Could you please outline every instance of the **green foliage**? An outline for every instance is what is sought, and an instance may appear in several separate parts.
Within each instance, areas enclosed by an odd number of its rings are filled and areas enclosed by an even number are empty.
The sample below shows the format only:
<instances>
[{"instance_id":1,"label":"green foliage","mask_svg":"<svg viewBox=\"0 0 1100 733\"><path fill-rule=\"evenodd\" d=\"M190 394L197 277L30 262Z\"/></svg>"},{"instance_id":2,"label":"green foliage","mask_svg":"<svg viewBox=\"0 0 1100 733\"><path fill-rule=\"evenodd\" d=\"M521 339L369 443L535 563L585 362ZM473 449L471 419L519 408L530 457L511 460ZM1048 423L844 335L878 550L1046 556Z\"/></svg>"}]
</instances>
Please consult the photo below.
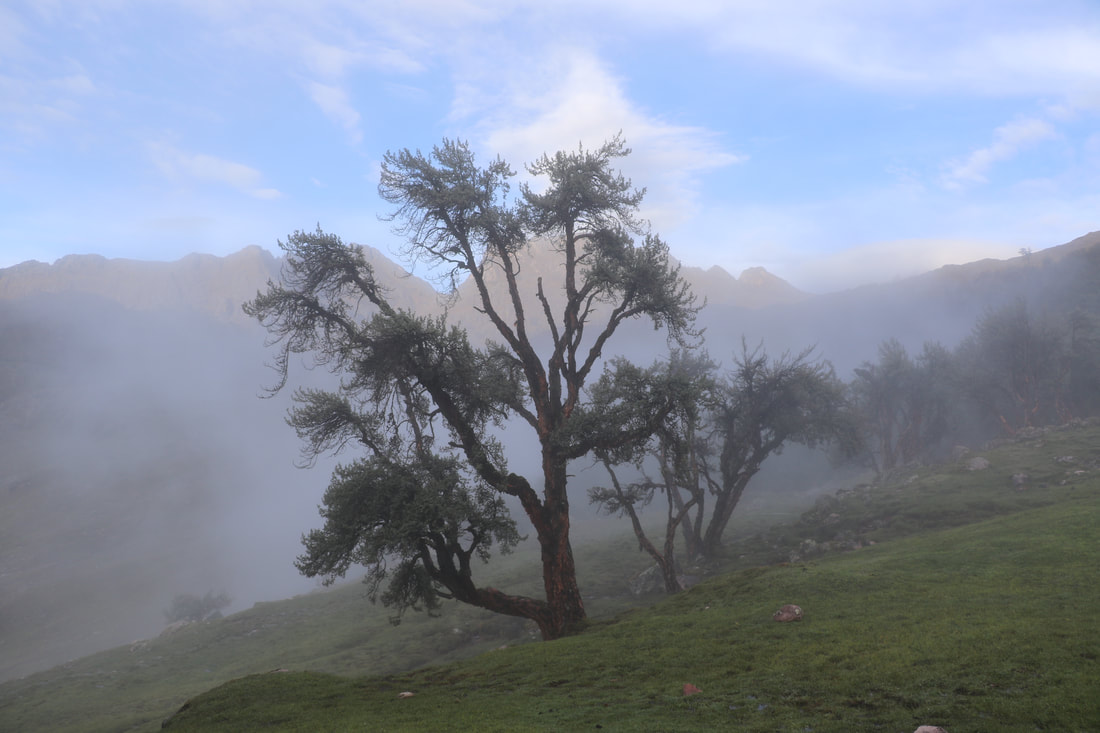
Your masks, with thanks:
<instances>
[{"instance_id":1,"label":"green foliage","mask_svg":"<svg viewBox=\"0 0 1100 733\"><path fill-rule=\"evenodd\" d=\"M705 355L678 354L666 365L643 372L638 369L609 372L595 387L593 404L605 412L645 403L654 374L663 374L669 407L662 414L662 423L651 436L617 450L598 453L611 475L611 487L598 486L589 491L590 500L611 512L628 514L641 544L661 566L669 591L677 589L672 539L677 531L683 531L688 558L719 555L722 537L747 486L769 456L781 453L785 445L792 443L813 447L834 441L849 448L857 441L855 424L848 412L844 389L827 362L810 360L811 351L770 359L761 346L750 351L744 343L732 370L721 376ZM668 506L664 548L660 550L646 538L635 511L650 503L657 492L664 492ZM621 483L613 465L631 463L642 478L626 484ZM656 462L659 478L652 478L647 474L646 461ZM707 499L715 499L708 513Z\"/></svg>"},{"instance_id":2,"label":"green foliage","mask_svg":"<svg viewBox=\"0 0 1100 733\"><path fill-rule=\"evenodd\" d=\"M232 601L229 596L224 593L215 594L211 591L200 597L192 594L179 594L175 596L169 608L164 611L165 620L170 624L178 622L197 622L221 617L221 609L229 606Z\"/></svg>"},{"instance_id":3,"label":"green foliage","mask_svg":"<svg viewBox=\"0 0 1100 733\"><path fill-rule=\"evenodd\" d=\"M300 571L309 577L321 576L329 585L354 565L366 566L369 597L380 598L389 607L439 609L439 598L451 598L474 589L449 586L447 591L433 583L433 577L472 577L471 559L488 560L491 545L498 542L505 552L515 546L519 538L500 496L483 484L464 478L457 460L426 454L417 462L395 463L379 455L337 468L323 501L324 529L311 531L303 540L306 550L296 563ZM379 591L387 579L392 579L385 591Z\"/></svg>"}]
</instances>

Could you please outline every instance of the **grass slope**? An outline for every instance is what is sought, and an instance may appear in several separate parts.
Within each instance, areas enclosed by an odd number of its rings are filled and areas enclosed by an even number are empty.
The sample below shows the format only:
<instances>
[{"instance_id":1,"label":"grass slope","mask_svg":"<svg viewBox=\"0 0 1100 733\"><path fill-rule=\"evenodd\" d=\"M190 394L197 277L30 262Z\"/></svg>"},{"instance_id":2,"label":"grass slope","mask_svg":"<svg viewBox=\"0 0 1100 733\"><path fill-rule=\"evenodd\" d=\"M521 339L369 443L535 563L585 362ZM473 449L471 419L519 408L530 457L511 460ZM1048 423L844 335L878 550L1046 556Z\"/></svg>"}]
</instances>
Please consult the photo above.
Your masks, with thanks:
<instances>
[{"instance_id":1,"label":"grass slope","mask_svg":"<svg viewBox=\"0 0 1100 733\"><path fill-rule=\"evenodd\" d=\"M1031 440L980 454L992 463L986 471L967 471L962 463L918 471L884 487L866 487L824 499L798 522L762 532L750 521L741 521L726 569L742 567L655 606L598 622L578 637L493 651L466 662L400 675L394 673L530 639L525 625L453 606L442 620L412 615L398 628L388 626L385 611L365 605L358 586L267 604L225 619L83 659L0 686L0 730L45 731L154 730L189 697L220 684L171 719L172 730L520 730L533 729L692 730L715 726L743 730L911 730L921 723L945 724L950 730L1100 730L1098 633L1091 623L1100 593L1096 580L1100 510L1100 428L1037 433ZM620 537L578 557L591 610L607 614L624 608L625 576L646 564L630 538ZM500 569L503 585L532 583L527 559L520 556ZM772 623L770 613L788 601L804 606L807 618L799 624ZM1027 490L1017 490L1009 477L1027 472ZM682 684L695 683L704 693L684 699ZM751 567L792 557L804 560L783 566ZM858 546L859 552L822 554L825 549ZM396 698L403 689L417 692L409 699Z\"/></svg>"},{"instance_id":2,"label":"grass slope","mask_svg":"<svg viewBox=\"0 0 1100 733\"><path fill-rule=\"evenodd\" d=\"M1098 584L1100 497L1095 495L966 527L935 532L808 564L741 571L711 581L648 609L630 612L574 638L493 652L469 661L399 676L347 679L304 673L271 674L240 679L196 698L169 722L172 731L517 730L704 730L785 731L912 730L922 723L969 731L1094 730L1100 725L1100 632L1094 622L1100 595ZM775 609L787 602L799 603L807 614L801 623L779 624L769 618ZM684 698L683 683L698 685L703 693ZM405 689L416 696L398 699Z\"/></svg>"}]
</instances>

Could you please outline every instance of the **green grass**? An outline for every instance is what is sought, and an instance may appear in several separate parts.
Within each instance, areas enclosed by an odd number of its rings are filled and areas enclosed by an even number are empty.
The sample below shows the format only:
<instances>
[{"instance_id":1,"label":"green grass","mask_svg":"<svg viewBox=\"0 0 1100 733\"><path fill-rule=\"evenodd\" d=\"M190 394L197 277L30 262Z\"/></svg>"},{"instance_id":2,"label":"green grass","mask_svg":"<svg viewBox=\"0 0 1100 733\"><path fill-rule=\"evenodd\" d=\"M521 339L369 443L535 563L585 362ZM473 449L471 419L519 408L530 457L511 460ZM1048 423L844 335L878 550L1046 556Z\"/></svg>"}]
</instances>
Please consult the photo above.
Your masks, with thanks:
<instances>
[{"instance_id":1,"label":"green grass","mask_svg":"<svg viewBox=\"0 0 1100 733\"><path fill-rule=\"evenodd\" d=\"M385 611L367 606L358 586L267 604L217 622L190 627L132 650L124 647L0 686L0 730L154 730L189 698L186 708L171 718L169 730L581 730L627 730L910 731L922 724L939 724L956 731L1100 730L1100 635L1093 610L1100 606L1100 428L1060 431L985 453L992 468L971 473L958 464L915 471L893 483L823 500L799 521L764 531L750 516L735 524L723 574L652 607L625 611L625 578L646 564L627 535L585 551L577 560L595 619L583 634L551 643L516 644L532 637L528 626L451 606L443 620L410 615L400 627L389 627ZM530 582L528 559L521 554L497 569L507 583ZM775 624L770 614L784 603L798 603L807 615L801 623ZM1010 476L1021 471L1031 476L1027 490L1017 491ZM701 695L682 697L683 683L698 685ZM793 551L806 561L757 567L788 559ZM821 548L863 545L847 554Z\"/></svg>"},{"instance_id":2,"label":"green grass","mask_svg":"<svg viewBox=\"0 0 1100 733\"><path fill-rule=\"evenodd\" d=\"M1100 631L1093 622L1100 595L1096 582L1100 496L1091 496L982 523L911 538L810 564L742 571L718 578L646 610L633 611L570 639L493 652L472 660L398 676L345 679L298 673L255 676L236 681L198 697L170 721L169 730L436 730L718 730L773 731L911 730L923 723L970 731L1095 730L1100 723ZM788 601L800 604L807 615L801 623L777 624L769 616ZM682 697L683 683L698 685L701 695ZM404 689L416 693L411 699L397 699Z\"/></svg>"}]
</instances>

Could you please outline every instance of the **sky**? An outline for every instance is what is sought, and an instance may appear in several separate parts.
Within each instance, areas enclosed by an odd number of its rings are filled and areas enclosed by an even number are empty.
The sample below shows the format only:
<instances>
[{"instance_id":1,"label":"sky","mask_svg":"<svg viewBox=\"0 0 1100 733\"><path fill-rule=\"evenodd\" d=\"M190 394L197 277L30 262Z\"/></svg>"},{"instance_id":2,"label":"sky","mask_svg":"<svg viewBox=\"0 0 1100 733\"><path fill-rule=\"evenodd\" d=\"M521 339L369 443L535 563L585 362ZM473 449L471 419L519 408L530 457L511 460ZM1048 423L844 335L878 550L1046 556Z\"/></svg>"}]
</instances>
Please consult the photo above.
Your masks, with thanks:
<instances>
[{"instance_id":1,"label":"sky","mask_svg":"<svg viewBox=\"0 0 1100 733\"><path fill-rule=\"evenodd\" d=\"M595 147L620 132L633 152L619 166L647 195L641 211L682 263L732 272L760 266L809 292L827 292L922 272L943 265L1046 249L1100 228L1100 3L1095 0L560 0L359 0L1 0L0 5L0 267L76 253L170 261L195 251L224 256L253 244L274 251L289 232L316 227L396 256L404 243L383 218L391 209L377 194L379 164L386 151L429 149L446 138L467 141L484 164L500 155L525 178L524 164L556 150Z\"/></svg>"}]
</instances>

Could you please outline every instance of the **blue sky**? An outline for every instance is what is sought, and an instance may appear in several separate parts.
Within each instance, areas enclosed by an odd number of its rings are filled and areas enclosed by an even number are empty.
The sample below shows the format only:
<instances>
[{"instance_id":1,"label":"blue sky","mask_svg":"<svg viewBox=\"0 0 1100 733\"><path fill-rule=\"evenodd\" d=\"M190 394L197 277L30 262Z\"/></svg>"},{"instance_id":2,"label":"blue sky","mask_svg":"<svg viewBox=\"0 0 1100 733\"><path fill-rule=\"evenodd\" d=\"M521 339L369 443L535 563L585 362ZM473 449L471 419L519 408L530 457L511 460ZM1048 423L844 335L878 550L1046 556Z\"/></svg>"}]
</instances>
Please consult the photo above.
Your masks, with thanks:
<instances>
[{"instance_id":1,"label":"blue sky","mask_svg":"<svg viewBox=\"0 0 1100 733\"><path fill-rule=\"evenodd\" d=\"M634 152L621 168L648 193L643 212L681 260L695 266L719 265L733 273L759 265L809 291L829 291L986 257L1011 258L1021 246L1040 250L1100 228L1100 3L1095 0L746 0L422 1L390 2L239 0L8 0L0 5L0 268L31 259L50 262L70 252L169 261L194 251L225 255L253 243L272 250L292 230L322 228L393 254L403 244L379 218L389 207L376 196L378 164L386 150L429 148L445 137L468 140L484 162L499 154L518 168L548 151L600 143L620 130Z\"/></svg>"}]
</instances>

